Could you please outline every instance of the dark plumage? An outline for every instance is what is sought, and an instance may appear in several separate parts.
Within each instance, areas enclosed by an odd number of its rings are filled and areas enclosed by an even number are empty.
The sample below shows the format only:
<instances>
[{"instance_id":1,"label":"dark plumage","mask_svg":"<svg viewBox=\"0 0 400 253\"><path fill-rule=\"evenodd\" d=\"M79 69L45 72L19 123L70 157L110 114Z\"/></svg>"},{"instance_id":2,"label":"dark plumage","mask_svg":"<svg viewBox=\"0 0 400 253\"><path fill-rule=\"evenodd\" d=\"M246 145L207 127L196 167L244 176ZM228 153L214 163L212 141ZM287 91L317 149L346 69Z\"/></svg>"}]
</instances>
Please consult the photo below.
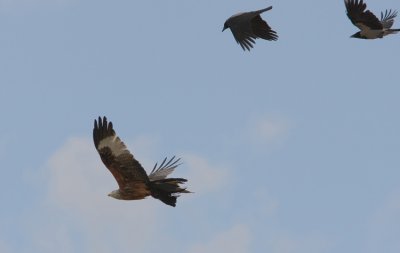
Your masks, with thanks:
<instances>
[{"instance_id":1,"label":"dark plumage","mask_svg":"<svg viewBox=\"0 0 400 253\"><path fill-rule=\"evenodd\" d=\"M160 200L166 204L172 206L176 206L176 200L180 193L189 193L185 188L179 186L188 180L181 178L166 178L179 164L179 160L174 157L167 162L167 158L157 167L156 163L149 176L141 165L127 149L125 145L116 134L110 121L108 124L106 117L100 118L94 121L93 138L95 146L103 162L115 178L120 188L110 193L109 196L123 200L134 200L143 199L149 195Z\"/></svg>"},{"instance_id":2,"label":"dark plumage","mask_svg":"<svg viewBox=\"0 0 400 253\"><path fill-rule=\"evenodd\" d=\"M382 38L387 35L396 33L400 31L400 29L391 29L394 22L394 19L397 15L397 11L387 10L386 9L385 13L381 12L381 21L370 11L366 10L367 6L362 0L344 0L347 12L347 15L351 22L361 30L350 37L364 39L371 39Z\"/></svg>"},{"instance_id":3,"label":"dark plumage","mask_svg":"<svg viewBox=\"0 0 400 253\"><path fill-rule=\"evenodd\" d=\"M255 43L255 39L260 38L267 40L277 40L278 36L276 32L261 18L260 14L264 12L272 9L272 5L270 7L263 9L255 11L239 13L234 15L227 19L224 25L222 32L229 27L237 43L241 46L243 50L250 50Z\"/></svg>"}]
</instances>

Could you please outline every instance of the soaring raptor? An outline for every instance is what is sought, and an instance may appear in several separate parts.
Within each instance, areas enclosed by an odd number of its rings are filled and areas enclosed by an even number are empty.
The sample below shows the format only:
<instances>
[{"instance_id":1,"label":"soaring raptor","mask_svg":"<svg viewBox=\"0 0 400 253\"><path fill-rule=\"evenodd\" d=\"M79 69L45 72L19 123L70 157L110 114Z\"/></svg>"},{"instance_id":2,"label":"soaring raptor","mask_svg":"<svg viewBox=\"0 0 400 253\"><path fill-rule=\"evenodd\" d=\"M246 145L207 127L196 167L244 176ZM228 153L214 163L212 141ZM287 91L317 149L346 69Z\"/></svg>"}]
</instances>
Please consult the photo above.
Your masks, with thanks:
<instances>
[{"instance_id":1,"label":"soaring raptor","mask_svg":"<svg viewBox=\"0 0 400 253\"><path fill-rule=\"evenodd\" d=\"M104 164L112 174L119 185L119 189L113 191L108 195L114 198L122 200L138 200L143 199L150 195L155 198L160 200L166 204L172 206L176 206L176 200L180 193L189 193L185 188L181 188L180 185L188 180L181 178L167 178L168 175L173 172L176 167L180 165L179 160L174 157L167 161L166 157L158 167L156 163L149 176L142 166L128 150L125 145L115 133L112 122L107 122L107 117L99 118L94 123L93 136L94 144Z\"/></svg>"},{"instance_id":2,"label":"soaring raptor","mask_svg":"<svg viewBox=\"0 0 400 253\"><path fill-rule=\"evenodd\" d=\"M381 12L381 17L380 21L370 10L366 10L367 6L362 0L344 0L347 12L347 15L351 22L361 30L351 36L352 38L367 39L371 39L382 38L387 35L396 33L400 31L400 29L391 29L394 22L394 19L397 15L397 11L387 10L386 9L385 13Z\"/></svg>"},{"instance_id":3,"label":"soaring raptor","mask_svg":"<svg viewBox=\"0 0 400 253\"><path fill-rule=\"evenodd\" d=\"M272 6L263 9L255 11L237 13L226 20L224 24L223 31L229 27L237 43L241 46L244 51L247 49L249 52L255 43L255 39L260 38L271 41L272 40L277 40L278 36L276 32L261 18L260 14L264 12L272 9Z\"/></svg>"}]
</instances>

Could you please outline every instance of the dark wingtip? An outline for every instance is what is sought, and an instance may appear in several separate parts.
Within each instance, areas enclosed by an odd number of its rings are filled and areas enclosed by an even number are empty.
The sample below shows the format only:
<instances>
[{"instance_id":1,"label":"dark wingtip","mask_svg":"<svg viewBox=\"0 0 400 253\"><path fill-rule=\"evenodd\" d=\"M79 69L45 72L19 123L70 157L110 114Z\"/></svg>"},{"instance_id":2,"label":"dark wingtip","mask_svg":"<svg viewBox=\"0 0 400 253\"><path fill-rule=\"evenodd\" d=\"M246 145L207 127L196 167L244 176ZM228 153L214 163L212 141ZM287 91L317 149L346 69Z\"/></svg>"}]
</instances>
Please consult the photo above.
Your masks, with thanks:
<instances>
[{"instance_id":1,"label":"dark wingtip","mask_svg":"<svg viewBox=\"0 0 400 253\"><path fill-rule=\"evenodd\" d=\"M107 124L107 118L106 116L100 117L102 116L98 116L98 118L94 120L93 137L95 143L96 149L101 139L105 137L109 131L110 130L112 129L112 124L110 121L108 125Z\"/></svg>"},{"instance_id":2,"label":"dark wingtip","mask_svg":"<svg viewBox=\"0 0 400 253\"><path fill-rule=\"evenodd\" d=\"M101 125L104 126L104 125L106 126L107 125L107 119L106 116L103 116L102 123ZM99 117L99 118L101 118ZM101 119L100 120L101 120Z\"/></svg>"},{"instance_id":3,"label":"dark wingtip","mask_svg":"<svg viewBox=\"0 0 400 253\"><path fill-rule=\"evenodd\" d=\"M272 6L268 6L270 7L267 7L263 9L260 10L259 13L265 12L271 10L272 8Z\"/></svg>"}]
</instances>

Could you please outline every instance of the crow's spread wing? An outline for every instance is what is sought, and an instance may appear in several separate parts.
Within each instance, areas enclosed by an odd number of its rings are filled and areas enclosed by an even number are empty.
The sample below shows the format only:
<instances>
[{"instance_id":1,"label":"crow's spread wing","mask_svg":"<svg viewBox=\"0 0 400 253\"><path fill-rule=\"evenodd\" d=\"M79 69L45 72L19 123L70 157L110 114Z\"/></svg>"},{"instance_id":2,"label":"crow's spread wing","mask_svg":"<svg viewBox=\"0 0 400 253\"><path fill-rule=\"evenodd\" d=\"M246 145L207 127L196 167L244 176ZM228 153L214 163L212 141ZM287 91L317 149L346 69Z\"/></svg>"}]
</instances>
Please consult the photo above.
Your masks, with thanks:
<instances>
[{"instance_id":1,"label":"crow's spread wing","mask_svg":"<svg viewBox=\"0 0 400 253\"><path fill-rule=\"evenodd\" d=\"M135 184L146 184L149 180L147 175L144 169L141 165L127 149L126 145L124 144L116 134L113 128L112 122L107 123L107 118L103 116L103 120L99 117L98 121L94 121L93 138L95 146L103 162L115 178L118 184L120 189L124 189L128 185L133 182Z\"/></svg>"},{"instance_id":2,"label":"crow's spread wing","mask_svg":"<svg viewBox=\"0 0 400 253\"><path fill-rule=\"evenodd\" d=\"M248 50L249 52L252 47L253 49L253 44L255 44L255 39L258 37L252 32L252 28L250 23L248 22L238 22L235 26L231 28L232 33L237 43L241 46L243 50Z\"/></svg>"},{"instance_id":3,"label":"crow's spread wing","mask_svg":"<svg viewBox=\"0 0 400 253\"><path fill-rule=\"evenodd\" d=\"M368 10L366 10L367 7L363 0L345 0L345 4L347 11L347 15L351 22L361 30L370 29L375 30L379 30L383 29L382 23L379 20L373 13Z\"/></svg>"},{"instance_id":4,"label":"crow's spread wing","mask_svg":"<svg viewBox=\"0 0 400 253\"><path fill-rule=\"evenodd\" d=\"M277 40L278 38L278 36L276 32L272 30L270 26L268 25L266 21L263 20L260 16L261 15L258 15L251 20L251 24L253 32L257 37L267 40Z\"/></svg>"}]
</instances>

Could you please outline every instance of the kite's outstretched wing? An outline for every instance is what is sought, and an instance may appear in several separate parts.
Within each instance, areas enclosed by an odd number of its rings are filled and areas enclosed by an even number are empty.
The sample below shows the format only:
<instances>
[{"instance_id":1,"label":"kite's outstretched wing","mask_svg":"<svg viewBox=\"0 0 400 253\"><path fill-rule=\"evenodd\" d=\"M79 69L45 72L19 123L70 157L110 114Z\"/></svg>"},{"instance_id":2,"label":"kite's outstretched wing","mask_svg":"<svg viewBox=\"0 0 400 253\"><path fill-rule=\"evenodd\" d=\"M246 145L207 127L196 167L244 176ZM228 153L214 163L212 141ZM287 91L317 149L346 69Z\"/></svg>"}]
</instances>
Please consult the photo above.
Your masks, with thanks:
<instances>
[{"instance_id":1,"label":"kite's outstretched wing","mask_svg":"<svg viewBox=\"0 0 400 253\"><path fill-rule=\"evenodd\" d=\"M112 122L107 123L107 117L100 118L94 121L93 138L95 146L103 162L112 174L118 183L120 189L123 189L132 182L136 184L143 182L143 184L148 184L149 179L144 169L141 165L128 150L126 146L116 134L113 128Z\"/></svg>"},{"instance_id":2,"label":"kite's outstretched wing","mask_svg":"<svg viewBox=\"0 0 400 253\"><path fill-rule=\"evenodd\" d=\"M155 164L153 169L149 175L149 180L152 181L164 179L170 174L174 171L174 169L180 165L182 163L177 163L181 160L179 159L181 158L175 159L175 156L173 156L166 164L167 158L168 157L165 158L161 164L157 167L157 163Z\"/></svg>"},{"instance_id":3,"label":"kite's outstretched wing","mask_svg":"<svg viewBox=\"0 0 400 253\"><path fill-rule=\"evenodd\" d=\"M385 13L381 12L381 21L383 28L388 29L390 29L392 26L394 22L394 19L397 15L397 11L387 10L386 9Z\"/></svg>"}]
</instances>

